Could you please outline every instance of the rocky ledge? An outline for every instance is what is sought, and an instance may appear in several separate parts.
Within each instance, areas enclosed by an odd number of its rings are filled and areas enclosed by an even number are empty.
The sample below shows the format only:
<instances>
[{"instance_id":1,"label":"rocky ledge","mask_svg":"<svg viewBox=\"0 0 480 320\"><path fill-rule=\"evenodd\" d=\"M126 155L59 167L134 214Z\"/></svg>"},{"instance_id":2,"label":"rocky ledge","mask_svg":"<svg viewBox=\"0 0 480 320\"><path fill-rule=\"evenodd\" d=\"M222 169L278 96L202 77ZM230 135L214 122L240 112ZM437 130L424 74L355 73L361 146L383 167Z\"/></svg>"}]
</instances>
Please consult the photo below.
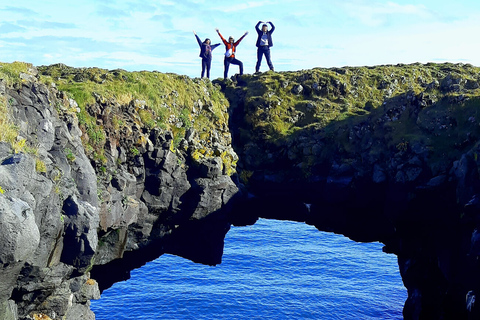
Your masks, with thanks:
<instances>
[{"instance_id":1,"label":"rocky ledge","mask_svg":"<svg viewBox=\"0 0 480 320\"><path fill-rule=\"evenodd\" d=\"M169 75L184 84L184 88L171 88L162 101L162 108L173 110L169 117L173 130L144 124L145 113L153 119L154 112L145 100L132 99L120 103L121 98L91 92L92 102L80 106L69 92L59 91L51 79L44 80L36 69L29 66L15 78L8 77L2 83L2 101L18 134L12 143L0 143L0 173L1 201L0 222L2 245L0 252L1 319L95 319L89 308L89 299L98 299L101 291L117 281L129 278L129 271L167 252L183 256L198 262L216 264L221 261L224 237L230 226L226 214L240 191L229 175L235 166L236 155L231 146L228 128L222 118L228 105L210 100L218 90L179 76ZM174 89L191 89L197 85L205 98L196 100L183 120L173 111L179 95ZM74 83L88 84L92 80L83 78L83 72L59 65L45 71L59 70L72 73ZM202 125L195 128L194 119Z\"/></svg>"},{"instance_id":2,"label":"rocky ledge","mask_svg":"<svg viewBox=\"0 0 480 320\"><path fill-rule=\"evenodd\" d=\"M199 262L213 265L221 262L223 239L230 226L253 224L260 217L303 221L322 230L341 233L357 241L382 241L385 252L396 254L408 297L404 310L405 319L474 319L480 316L475 300L480 290L479 263L479 209L480 69L469 65L442 64L382 66L367 68L339 68L236 76L228 80L209 81L153 72L130 73L123 70L77 69L61 65L35 68L24 63L1 64L0 105L9 118L1 118L0 169L0 269L0 318L9 320L26 319L95 319L88 303L114 282L127 279L131 270L168 252Z\"/></svg>"}]
</instances>

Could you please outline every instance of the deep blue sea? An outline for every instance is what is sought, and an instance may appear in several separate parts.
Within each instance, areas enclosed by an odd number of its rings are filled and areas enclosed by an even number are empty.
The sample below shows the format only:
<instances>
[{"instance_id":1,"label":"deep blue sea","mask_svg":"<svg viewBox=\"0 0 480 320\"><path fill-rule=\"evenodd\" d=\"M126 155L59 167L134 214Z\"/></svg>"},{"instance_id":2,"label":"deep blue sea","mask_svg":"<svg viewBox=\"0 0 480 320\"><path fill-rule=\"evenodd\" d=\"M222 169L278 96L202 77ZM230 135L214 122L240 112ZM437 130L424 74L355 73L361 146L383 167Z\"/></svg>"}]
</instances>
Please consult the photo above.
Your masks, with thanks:
<instances>
[{"instance_id":1,"label":"deep blue sea","mask_svg":"<svg viewBox=\"0 0 480 320\"><path fill-rule=\"evenodd\" d=\"M126 319L144 320L157 319L383 319L402 319L402 310L407 294L398 271L396 256L383 253L381 243L357 243L343 236L319 231L315 228L302 223L261 219L255 225L246 227L232 227L225 239L225 246L222 264L214 267L197 264L185 259L170 255L164 255L131 273L131 279L118 283L104 291L100 300L92 302L91 308L95 312L97 320Z\"/></svg>"}]
</instances>

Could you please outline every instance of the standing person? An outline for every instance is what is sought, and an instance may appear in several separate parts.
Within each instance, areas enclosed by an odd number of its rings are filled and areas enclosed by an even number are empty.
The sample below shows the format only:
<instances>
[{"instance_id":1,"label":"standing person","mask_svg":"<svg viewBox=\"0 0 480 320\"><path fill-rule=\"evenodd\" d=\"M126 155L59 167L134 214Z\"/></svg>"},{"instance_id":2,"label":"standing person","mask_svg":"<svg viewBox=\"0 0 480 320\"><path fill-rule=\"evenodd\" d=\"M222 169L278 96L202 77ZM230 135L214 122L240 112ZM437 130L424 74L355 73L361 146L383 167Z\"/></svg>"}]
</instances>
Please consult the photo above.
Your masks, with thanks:
<instances>
[{"instance_id":1,"label":"standing person","mask_svg":"<svg viewBox=\"0 0 480 320\"><path fill-rule=\"evenodd\" d=\"M269 31L266 23L262 24L262 29L259 29L259 25L263 22L259 21L255 27L257 32L258 36L256 44L257 48L257 55L256 72L259 72L262 58L264 54L270 70L275 71L272 62L271 63L270 49L273 45L271 34L275 31L275 27L272 22L266 22L270 24L271 28Z\"/></svg>"},{"instance_id":2,"label":"standing person","mask_svg":"<svg viewBox=\"0 0 480 320\"><path fill-rule=\"evenodd\" d=\"M228 75L228 72L230 64L240 65L239 66L240 75L244 74L243 73L243 63L239 60L235 58L235 56L236 48L243 39L248 33L248 31L244 33L244 34L239 40L235 42L233 37L231 36L229 37L229 41L227 42L224 37L220 33L218 28L215 29L225 45L226 49L225 57L224 62L224 79L226 79Z\"/></svg>"},{"instance_id":3,"label":"standing person","mask_svg":"<svg viewBox=\"0 0 480 320\"><path fill-rule=\"evenodd\" d=\"M216 47L220 45L220 43L212 45L210 40L211 39L207 38L202 42L194 30L193 32L201 49L200 51L200 55L199 55L202 59L202 66L201 77L203 78L206 70L206 77L209 78L210 76L210 72L212 57L212 52Z\"/></svg>"}]
</instances>

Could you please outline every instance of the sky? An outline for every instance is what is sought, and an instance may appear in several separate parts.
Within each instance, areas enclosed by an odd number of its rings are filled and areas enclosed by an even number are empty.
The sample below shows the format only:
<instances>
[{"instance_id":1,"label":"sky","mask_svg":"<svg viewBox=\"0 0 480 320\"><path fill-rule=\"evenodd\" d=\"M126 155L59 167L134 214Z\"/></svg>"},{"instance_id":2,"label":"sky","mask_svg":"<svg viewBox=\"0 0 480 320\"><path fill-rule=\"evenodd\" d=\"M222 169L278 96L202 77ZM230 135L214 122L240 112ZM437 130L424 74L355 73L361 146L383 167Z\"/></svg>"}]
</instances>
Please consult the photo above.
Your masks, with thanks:
<instances>
[{"instance_id":1,"label":"sky","mask_svg":"<svg viewBox=\"0 0 480 320\"><path fill-rule=\"evenodd\" d=\"M198 45L193 34L194 29L201 39L210 38L214 44L221 42L214 28L218 28L224 37L233 36L237 41L246 31L250 32L237 48L237 58L244 63L244 73L254 73L256 60L256 37L255 26L258 21L271 21L275 26L271 56L276 71L293 71L318 67L369 66L388 64L440 62L465 63L480 66L480 0L443 1L433 0L424 1L320 0L259 0L255 1L183 0L116 0L17 0L0 3L0 62L24 61L36 66L60 63L75 67L98 67L106 69L124 69L130 71L156 71L199 77L201 70ZM213 50L211 79L223 77L224 44ZM231 65L229 76L238 72L238 66ZM260 71L268 71L267 63L263 61Z\"/></svg>"}]
</instances>

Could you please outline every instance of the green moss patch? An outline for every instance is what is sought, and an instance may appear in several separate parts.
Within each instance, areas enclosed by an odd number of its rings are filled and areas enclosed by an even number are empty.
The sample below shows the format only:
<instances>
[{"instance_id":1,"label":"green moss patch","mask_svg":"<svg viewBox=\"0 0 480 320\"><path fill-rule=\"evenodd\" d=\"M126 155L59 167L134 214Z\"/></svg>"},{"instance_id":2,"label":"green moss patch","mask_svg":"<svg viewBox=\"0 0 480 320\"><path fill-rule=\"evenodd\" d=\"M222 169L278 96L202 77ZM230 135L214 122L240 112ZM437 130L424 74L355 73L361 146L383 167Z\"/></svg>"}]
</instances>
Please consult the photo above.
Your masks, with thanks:
<instances>
[{"instance_id":1,"label":"green moss patch","mask_svg":"<svg viewBox=\"0 0 480 320\"><path fill-rule=\"evenodd\" d=\"M324 162L357 160L366 165L404 153L420 153L432 163L450 161L469 148L479 137L480 120L478 113L480 90L480 68L465 64L438 64L391 65L370 67L320 68L295 72L265 73L238 77L235 86L223 81L224 91L234 107L242 111L241 123L237 120L236 136L238 145L245 146L242 156L246 162L247 170L283 165L287 168L298 167L306 174L315 166Z\"/></svg>"},{"instance_id":2,"label":"green moss patch","mask_svg":"<svg viewBox=\"0 0 480 320\"><path fill-rule=\"evenodd\" d=\"M109 125L116 131L125 134L133 134L132 129L135 126L149 130L156 128L172 131L174 138L172 145L172 151L178 148L188 129L196 130L201 135L208 136L211 131L215 129L221 131L228 130L228 102L220 90L207 79L192 79L185 76L144 71L138 72L128 72L124 70L107 70L96 68L73 68L60 64L44 67L39 67L42 81L51 85L55 84L58 89L67 93L69 97L77 102L80 111L77 115L84 134L84 143L91 152L101 158L105 143L108 138L106 133ZM143 146L146 140L142 138L137 140L137 147ZM208 144L212 141L200 141L200 144Z\"/></svg>"}]
</instances>

